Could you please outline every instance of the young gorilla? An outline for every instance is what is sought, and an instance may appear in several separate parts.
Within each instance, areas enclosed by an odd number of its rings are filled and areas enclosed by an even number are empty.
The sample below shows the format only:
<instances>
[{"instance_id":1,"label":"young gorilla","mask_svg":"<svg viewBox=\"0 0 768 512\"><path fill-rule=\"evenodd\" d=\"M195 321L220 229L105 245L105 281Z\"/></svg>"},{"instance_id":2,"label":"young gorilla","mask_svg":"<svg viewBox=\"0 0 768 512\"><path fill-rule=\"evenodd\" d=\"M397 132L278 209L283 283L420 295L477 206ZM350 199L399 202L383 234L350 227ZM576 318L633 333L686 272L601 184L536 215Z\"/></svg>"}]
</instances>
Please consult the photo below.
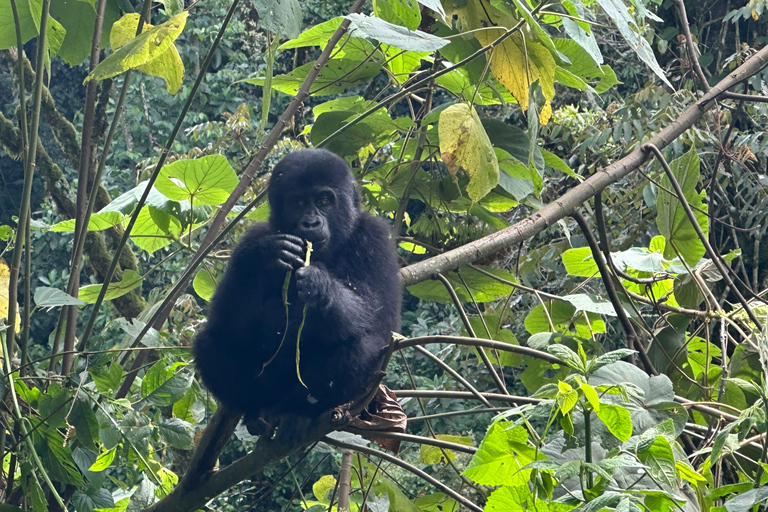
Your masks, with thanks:
<instances>
[{"instance_id":1,"label":"young gorilla","mask_svg":"<svg viewBox=\"0 0 768 512\"><path fill-rule=\"evenodd\" d=\"M380 365L392 333L400 328L401 290L398 281L396 256L387 225L361 210L356 183L346 162L329 151L312 149L289 154L275 166L269 185L270 222L256 224L243 235L215 292L205 326L194 342L196 365L206 386L222 402L244 414L250 426L260 417L274 427L288 414L310 419L361 394ZM300 373L306 388L298 380L296 369L297 338L305 303L308 307L300 341ZM288 290L288 324L281 290L288 271L294 271ZM311 266L304 267L306 239L312 243Z\"/></svg>"}]
</instances>

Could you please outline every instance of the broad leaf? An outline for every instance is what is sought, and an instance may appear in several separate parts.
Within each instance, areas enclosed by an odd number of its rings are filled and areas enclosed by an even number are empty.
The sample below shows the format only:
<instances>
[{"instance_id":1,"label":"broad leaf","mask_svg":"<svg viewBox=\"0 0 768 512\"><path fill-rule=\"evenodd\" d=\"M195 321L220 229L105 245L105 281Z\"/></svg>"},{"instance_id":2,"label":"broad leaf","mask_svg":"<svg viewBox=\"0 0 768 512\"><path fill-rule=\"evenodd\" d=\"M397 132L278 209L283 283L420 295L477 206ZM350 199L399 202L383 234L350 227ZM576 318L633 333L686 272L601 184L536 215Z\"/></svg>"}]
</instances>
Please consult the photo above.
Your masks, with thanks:
<instances>
[{"instance_id":1,"label":"broad leaf","mask_svg":"<svg viewBox=\"0 0 768 512\"><path fill-rule=\"evenodd\" d=\"M466 188L468 196L474 201L479 201L499 183L499 167L495 152L480 120L474 108L463 103L450 106L441 112L438 128L441 156L452 176L457 180L457 174L460 169L465 171L470 179Z\"/></svg>"},{"instance_id":2,"label":"broad leaf","mask_svg":"<svg viewBox=\"0 0 768 512\"><path fill-rule=\"evenodd\" d=\"M195 205L216 205L224 203L239 181L235 173L224 156L219 154L214 154L195 159L187 159L179 160L163 167L155 184L157 190L170 199L178 201L186 200Z\"/></svg>"},{"instance_id":3,"label":"broad leaf","mask_svg":"<svg viewBox=\"0 0 768 512\"><path fill-rule=\"evenodd\" d=\"M129 69L138 68L146 64L151 63L171 48L175 50L174 41L182 33L189 12L183 11L162 24L148 29L138 36L127 41L121 38L130 33L130 27L134 26L134 33L138 22L138 14L132 13L128 14L114 24L110 37L116 37L116 43L122 43L118 49L99 64L86 78L84 82L94 79L101 80L115 76ZM171 69L164 71L154 66L149 66L147 73L162 72L168 74L164 76L169 91L181 82L178 76L178 69ZM167 65L170 61L160 60ZM122 30L116 29L118 25L122 26ZM183 78L183 67L181 75Z\"/></svg>"},{"instance_id":4,"label":"broad leaf","mask_svg":"<svg viewBox=\"0 0 768 512\"><path fill-rule=\"evenodd\" d=\"M356 30L368 37L401 49L423 52L431 52L439 49L446 45L449 41L418 30L410 30L405 27L391 23L379 18L357 13L346 15Z\"/></svg>"}]
</instances>

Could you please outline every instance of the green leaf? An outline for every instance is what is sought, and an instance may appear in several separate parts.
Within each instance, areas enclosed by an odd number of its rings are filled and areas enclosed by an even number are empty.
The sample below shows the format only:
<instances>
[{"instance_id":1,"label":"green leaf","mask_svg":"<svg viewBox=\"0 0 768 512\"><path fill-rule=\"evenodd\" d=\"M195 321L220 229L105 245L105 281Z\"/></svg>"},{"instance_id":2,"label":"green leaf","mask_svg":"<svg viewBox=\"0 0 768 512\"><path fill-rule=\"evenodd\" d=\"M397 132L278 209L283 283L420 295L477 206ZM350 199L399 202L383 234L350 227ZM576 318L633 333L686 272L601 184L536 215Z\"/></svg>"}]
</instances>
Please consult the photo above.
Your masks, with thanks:
<instances>
[{"instance_id":1,"label":"green leaf","mask_svg":"<svg viewBox=\"0 0 768 512\"><path fill-rule=\"evenodd\" d=\"M80 0L56 0L51 2L50 9L51 16L58 20L66 31L65 36L58 54L63 60L71 66L76 66L83 62L90 54L93 37L96 11L93 3ZM106 0L101 43L102 48L106 46L113 23L120 18L120 11L117 0ZM17 6L22 2L17 1Z\"/></svg>"},{"instance_id":2,"label":"green leaf","mask_svg":"<svg viewBox=\"0 0 768 512\"><path fill-rule=\"evenodd\" d=\"M637 454L639 460L647 466L649 475L662 484L667 485L673 488L677 488L677 479L676 468L673 450L668 440L662 436L658 436L648 450Z\"/></svg>"},{"instance_id":3,"label":"green leaf","mask_svg":"<svg viewBox=\"0 0 768 512\"><path fill-rule=\"evenodd\" d=\"M23 44L40 34L39 33L40 14L42 11L42 0L17 0L16 5ZM0 51L17 46L16 31L10 0L0 0ZM31 4L37 15L37 20L34 19L30 8Z\"/></svg>"},{"instance_id":4,"label":"green leaf","mask_svg":"<svg viewBox=\"0 0 768 512\"><path fill-rule=\"evenodd\" d=\"M550 152L546 150L540 149L546 165L556 170L560 171L569 176L579 181L583 181L583 177L575 173L561 158Z\"/></svg>"},{"instance_id":5,"label":"green leaf","mask_svg":"<svg viewBox=\"0 0 768 512\"><path fill-rule=\"evenodd\" d=\"M141 395L143 399L157 406L167 406L171 405L183 397L191 385L192 379L191 375L183 371L177 372L172 368L166 368L164 360L160 360L149 369L142 380L142 390Z\"/></svg>"},{"instance_id":6,"label":"green leaf","mask_svg":"<svg viewBox=\"0 0 768 512\"><path fill-rule=\"evenodd\" d=\"M506 297L515 289L511 286L500 282L472 268L460 268L461 279L456 272L450 272L445 275L454 288L458 296L462 302L471 302L473 298L479 303L491 302ZM423 300L451 304L452 300L444 285L440 281L430 280L408 287L408 291L415 296ZM516 278L510 272L500 269L481 267L486 271L505 280L512 282L517 282ZM469 287L469 293L465 285Z\"/></svg>"},{"instance_id":7,"label":"green leaf","mask_svg":"<svg viewBox=\"0 0 768 512\"><path fill-rule=\"evenodd\" d=\"M72 497L72 502L76 511L90 511L98 509L110 509L115 507L115 503L112 497L112 493L108 489L97 487L93 485L89 485L83 489L79 489L75 491Z\"/></svg>"},{"instance_id":8,"label":"green leaf","mask_svg":"<svg viewBox=\"0 0 768 512\"><path fill-rule=\"evenodd\" d=\"M524 485L529 481L531 469L522 469L529 463L543 456L527 445L528 435L523 426L512 427L510 422L501 421L491 425L478 450L474 455L463 474L478 484L495 486L500 485Z\"/></svg>"},{"instance_id":9,"label":"green leaf","mask_svg":"<svg viewBox=\"0 0 768 512\"><path fill-rule=\"evenodd\" d=\"M572 368L578 371L583 372L584 369L581 357L575 352L565 345L561 344L552 344L547 347L547 351L559 359Z\"/></svg>"},{"instance_id":10,"label":"green leaf","mask_svg":"<svg viewBox=\"0 0 768 512\"><path fill-rule=\"evenodd\" d=\"M325 46L344 20L344 17L336 17L306 30L297 37L282 44L278 49L282 50L286 49L313 46ZM349 33L343 38L342 38L332 52L333 59L341 59L345 58L356 59L361 61L374 51L373 45L365 39L359 38Z\"/></svg>"},{"instance_id":11,"label":"green leaf","mask_svg":"<svg viewBox=\"0 0 768 512\"><path fill-rule=\"evenodd\" d=\"M438 131L441 156L453 178L457 181L457 172L462 169L469 177L469 182L466 188L467 193L472 201L478 201L490 192L499 182L500 171L497 158L488 136L474 108L464 103L451 105L440 113Z\"/></svg>"},{"instance_id":12,"label":"green leaf","mask_svg":"<svg viewBox=\"0 0 768 512\"><path fill-rule=\"evenodd\" d=\"M672 87L656 59L652 48L647 40L637 31L633 27L640 26L639 22L633 19L629 12L627 5L620 0L597 0L597 2L603 9L608 16L614 20L621 34L627 42L629 46L638 56L642 61L646 63L657 76L662 79L667 86Z\"/></svg>"},{"instance_id":13,"label":"green leaf","mask_svg":"<svg viewBox=\"0 0 768 512\"><path fill-rule=\"evenodd\" d=\"M114 459L116 455L117 446L112 448L102 453L100 453L95 462L90 466L89 471L98 472L102 471L106 469L110 466Z\"/></svg>"},{"instance_id":14,"label":"green leaf","mask_svg":"<svg viewBox=\"0 0 768 512\"><path fill-rule=\"evenodd\" d=\"M764 486L759 488L750 490L734 497L725 503L725 509L729 512L749 512L754 506L764 502L768 497L768 486Z\"/></svg>"},{"instance_id":15,"label":"green leaf","mask_svg":"<svg viewBox=\"0 0 768 512\"><path fill-rule=\"evenodd\" d=\"M160 423L158 427L160 435L164 442L176 449L187 450L191 450L194 446L194 428L190 423L178 418L170 418Z\"/></svg>"},{"instance_id":16,"label":"green leaf","mask_svg":"<svg viewBox=\"0 0 768 512\"><path fill-rule=\"evenodd\" d=\"M128 293L142 284L143 277L131 268L124 271L122 280L118 282L113 282L109 284L104 300L112 300ZM89 303L95 303L103 285L101 284L94 284L81 287L78 294L79 299Z\"/></svg>"},{"instance_id":17,"label":"green leaf","mask_svg":"<svg viewBox=\"0 0 768 512\"><path fill-rule=\"evenodd\" d=\"M193 281L193 287L195 291L203 300L210 301L215 291L216 286L219 280L213 268L203 265L197 273Z\"/></svg>"},{"instance_id":18,"label":"green leaf","mask_svg":"<svg viewBox=\"0 0 768 512\"><path fill-rule=\"evenodd\" d=\"M184 4L183 0L159 0L159 2L163 4L165 12L170 15L174 15L180 13L184 8Z\"/></svg>"},{"instance_id":19,"label":"green leaf","mask_svg":"<svg viewBox=\"0 0 768 512\"><path fill-rule=\"evenodd\" d=\"M562 415L566 415L577 405L579 397L578 392L565 382L561 381L557 383L559 391L556 396L556 402Z\"/></svg>"},{"instance_id":20,"label":"green leaf","mask_svg":"<svg viewBox=\"0 0 768 512\"><path fill-rule=\"evenodd\" d=\"M267 30L273 34L282 34L290 38L294 38L298 36L301 31L302 20L303 16L301 6L299 0L252 0L253 5L257 11L259 16L259 27Z\"/></svg>"},{"instance_id":21,"label":"green leaf","mask_svg":"<svg viewBox=\"0 0 768 512\"><path fill-rule=\"evenodd\" d=\"M225 202L239 181L236 174L223 155L217 154L194 159L178 160L162 168L155 184L157 190L170 199L178 201L186 200L195 205L218 205Z\"/></svg>"},{"instance_id":22,"label":"green leaf","mask_svg":"<svg viewBox=\"0 0 768 512\"><path fill-rule=\"evenodd\" d=\"M415 0L373 0L373 11L375 16L380 19L393 24L404 27L410 30L416 30L421 23L422 19L419 3Z\"/></svg>"},{"instance_id":23,"label":"green leaf","mask_svg":"<svg viewBox=\"0 0 768 512\"><path fill-rule=\"evenodd\" d=\"M616 316L616 312L612 303L608 301L602 300L593 295L583 294L571 294L562 296L562 299L570 303L579 311L585 311L601 315Z\"/></svg>"},{"instance_id":24,"label":"green leaf","mask_svg":"<svg viewBox=\"0 0 768 512\"><path fill-rule=\"evenodd\" d=\"M113 361L109 365L90 369L89 372L99 393L111 397L119 389L123 379L124 371L123 367L117 362Z\"/></svg>"},{"instance_id":25,"label":"green leaf","mask_svg":"<svg viewBox=\"0 0 768 512\"><path fill-rule=\"evenodd\" d=\"M56 288L40 286L35 289L34 298L35 305L39 308L48 309L56 307L72 305L80 306L85 304L85 302L68 294L63 291Z\"/></svg>"},{"instance_id":26,"label":"green leaf","mask_svg":"<svg viewBox=\"0 0 768 512\"><path fill-rule=\"evenodd\" d=\"M97 213L92 213L88 225L88 231L101 231L112 227L120 223L123 219L123 215L117 212L101 212ZM50 226L50 230L54 232L75 232L75 219L69 219Z\"/></svg>"},{"instance_id":27,"label":"green leaf","mask_svg":"<svg viewBox=\"0 0 768 512\"><path fill-rule=\"evenodd\" d=\"M178 238L182 231L181 222L174 216L166 212L150 206L144 206L140 212L131 235L131 240L139 247L150 253L150 254L170 244L174 239Z\"/></svg>"},{"instance_id":28,"label":"green leaf","mask_svg":"<svg viewBox=\"0 0 768 512\"><path fill-rule=\"evenodd\" d=\"M351 87L370 80L381 72L381 65L371 60L365 61L349 58L343 58L330 60L321 70L319 75L312 85L309 94L324 95L336 95L342 93ZM293 69L290 73L274 76L272 83L272 88L288 95L296 95L308 74L315 64L312 62ZM264 84L264 78L250 78L242 81L251 84L260 86Z\"/></svg>"},{"instance_id":29,"label":"green leaf","mask_svg":"<svg viewBox=\"0 0 768 512\"><path fill-rule=\"evenodd\" d=\"M92 408L93 406L89 400L80 399L76 399L69 418L69 423L76 428L76 437L84 447L94 451L98 450L97 445L99 437L99 425L95 414Z\"/></svg>"},{"instance_id":30,"label":"green leaf","mask_svg":"<svg viewBox=\"0 0 768 512\"><path fill-rule=\"evenodd\" d=\"M594 259L591 249L587 247L569 249L564 252L561 257L567 273L570 275L581 277L591 277L600 276L597 264Z\"/></svg>"},{"instance_id":31,"label":"green leaf","mask_svg":"<svg viewBox=\"0 0 768 512\"><path fill-rule=\"evenodd\" d=\"M183 30L188 15L188 11L183 11L162 24L148 29L132 39L102 61L85 79L84 83L94 79L101 80L115 76L129 69L137 68L153 61L171 48L175 49L173 43ZM114 24L110 37L119 37L114 26L123 22L123 27L136 26L133 21L139 14L130 13ZM166 77L167 86L170 92L173 81ZM149 67L154 72L156 67Z\"/></svg>"},{"instance_id":32,"label":"green leaf","mask_svg":"<svg viewBox=\"0 0 768 512\"><path fill-rule=\"evenodd\" d=\"M704 245L697 235L691 222L686 214L680 201L673 195L660 188L658 194L657 207L658 213L656 223L660 233L667 241L664 256L668 259L676 258L675 248L689 266L696 265L705 253ZM698 223L705 235L709 234L709 220L707 214L707 206L704 202L705 190L700 193L696 190L700 177L700 161L694 145L688 152L670 163L671 170L682 189L686 199L693 210ZM665 173L660 180L660 185L667 190L674 191L671 183Z\"/></svg>"},{"instance_id":33,"label":"green leaf","mask_svg":"<svg viewBox=\"0 0 768 512\"><path fill-rule=\"evenodd\" d=\"M413 121L409 118L391 119L386 110L381 109L361 121L350 127L322 147L342 156L355 156L359 150L369 145L380 146L389 142L413 126ZM358 116L353 110L337 110L320 114L313 125L310 134L310 139L313 145L317 146L342 126Z\"/></svg>"},{"instance_id":34,"label":"green leaf","mask_svg":"<svg viewBox=\"0 0 768 512\"><path fill-rule=\"evenodd\" d=\"M364 34L368 37L401 49L423 52L433 52L448 44L448 40L417 30L410 30L405 27L391 23L379 18L357 13L353 13L346 16L352 23L356 31Z\"/></svg>"},{"instance_id":35,"label":"green leaf","mask_svg":"<svg viewBox=\"0 0 768 512\"><path fill-rule=\"evenodd\" d=\"M172 410L174 417L178 418L186 422L196 422L195 419L193 408L197 400L197 393L196 386L193 384L180 400L173 404Z\"/></svg>"},{"instance_id":36,"label":"green leaf","mask_svg":"<svg viewBox=\"0 0 768 512\"><path fill-rule=\"evenodd\" d=\"M631 416L626 409L618 405L609 404L605 403L601 403L600 409L595 411L599 419L605 424L608 429L615 437L624 442L628 441L632 434L633 429Z\"/></svg>"},{"instance_id":37,"label":"green leaf","mask_svg":"<svg viewBox=\"0 0 768 512\"><path fill-rule=\"evenodd\" d=\"M424 444L420 445L420 460L422 463L431 465L438 464L444 461L446 455L449 460L455 460L457 457L453 451L449 449L442 449L438 447ZM453 435L437 435L436 438L445 441L469 446L473 446L473 442L470 437Z\"/></svg>"}]
</instances>

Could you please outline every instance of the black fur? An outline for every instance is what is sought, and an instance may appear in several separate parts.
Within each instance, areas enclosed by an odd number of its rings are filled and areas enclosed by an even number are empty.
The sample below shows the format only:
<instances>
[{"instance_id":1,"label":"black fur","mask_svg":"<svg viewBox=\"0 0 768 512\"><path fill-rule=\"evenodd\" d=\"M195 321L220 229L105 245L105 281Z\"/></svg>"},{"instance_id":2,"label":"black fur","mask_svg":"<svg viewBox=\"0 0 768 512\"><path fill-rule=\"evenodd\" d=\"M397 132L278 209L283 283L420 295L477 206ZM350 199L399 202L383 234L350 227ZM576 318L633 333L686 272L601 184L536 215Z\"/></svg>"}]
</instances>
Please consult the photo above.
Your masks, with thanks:
<instances>
[{"instance_id":1,"label":"black fur","mask_svg":"<svg viewBox=\"0 0 768 512\"><path fill-rule=\"evenodd\" d=\"M262 417L269 422L288 413L310 418L359 396L379 366L393 331L399 330L401 294L396 256L387 225L359 209L359 196L352 173L344 160L326 150L302 150L286 156L274 169L269 185L270 221L253 226L241 238L213 298L206 324L195 340L194 353L203 382L220 401L245 414L247 420ZM288 291L289 311L288 333L278 351L287 324L281 293L287 269L295 269ZM305 302L309 306L300 341L300 370L306 389L297 378L295 363L297 334ZM310 267L303 267L305 240L313 241Z\"/></svg>"}]
</instances>

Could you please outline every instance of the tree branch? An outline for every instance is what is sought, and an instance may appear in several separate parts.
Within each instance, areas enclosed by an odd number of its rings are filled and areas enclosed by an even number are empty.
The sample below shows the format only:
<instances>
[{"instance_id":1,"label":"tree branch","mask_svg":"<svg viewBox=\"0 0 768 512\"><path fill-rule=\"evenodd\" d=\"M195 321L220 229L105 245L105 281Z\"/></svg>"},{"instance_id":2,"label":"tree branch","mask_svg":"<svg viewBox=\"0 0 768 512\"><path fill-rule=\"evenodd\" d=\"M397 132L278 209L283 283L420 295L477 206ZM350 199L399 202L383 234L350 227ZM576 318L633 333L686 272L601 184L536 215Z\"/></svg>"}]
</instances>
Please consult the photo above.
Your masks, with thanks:
<instances>
[{"instance_id":1,"label":"tree branch","mask_svg":"<svg viewBox=\"0 0 768 512\"><path fill-rule=\"evenodd\" d=\"M637 169L648 160L649 154L639 147L625 157L598 171L582 183L572 188L558 199L546 205L534 214L507 228L460 247L401 269L400 275L403 283L408 286L424 280L439 272L444 272L492 255L506 248L527 240L570 214L580 205L586 202L606 187L618 181ZM716 85L668 126L648 141L661 149L666 147L702 117L727 90L760 71L768 62L768 47L765 47Z\"/></svg>"}]
</instances>

